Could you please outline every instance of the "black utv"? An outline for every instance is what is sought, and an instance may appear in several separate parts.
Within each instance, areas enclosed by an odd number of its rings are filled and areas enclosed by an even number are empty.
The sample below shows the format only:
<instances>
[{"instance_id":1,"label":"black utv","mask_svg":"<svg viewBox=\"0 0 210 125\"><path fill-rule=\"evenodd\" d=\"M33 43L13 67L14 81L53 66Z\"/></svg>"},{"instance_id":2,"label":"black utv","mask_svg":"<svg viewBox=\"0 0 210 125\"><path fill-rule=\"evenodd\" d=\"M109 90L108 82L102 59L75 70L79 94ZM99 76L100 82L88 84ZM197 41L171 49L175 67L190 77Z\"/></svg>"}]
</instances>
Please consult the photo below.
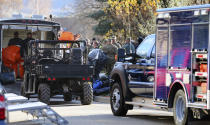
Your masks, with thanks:
<instances>
[{"instance_id":1,"label":"black utv","mask_svg":"<svg viewBox=\"0 0 210 125\"><path fill-rule=\"evenodd\" d=\"M72 101L72 95L79 96L83 105L91 104L93 97L92 83L91 83L94 72L94 66L85 64L85 57L83 56L85 52L85 41L56 41L54 40L42 41L35 40L30 42L28 45L28 50L27 54L24 59L25 69L24 80L21 89L21 94L29 98L30 98L30 95L37 94L40 101L49 104L50 102L50 98L56 95L63 95L65 101Z\"/></svg>"}]
</instances>

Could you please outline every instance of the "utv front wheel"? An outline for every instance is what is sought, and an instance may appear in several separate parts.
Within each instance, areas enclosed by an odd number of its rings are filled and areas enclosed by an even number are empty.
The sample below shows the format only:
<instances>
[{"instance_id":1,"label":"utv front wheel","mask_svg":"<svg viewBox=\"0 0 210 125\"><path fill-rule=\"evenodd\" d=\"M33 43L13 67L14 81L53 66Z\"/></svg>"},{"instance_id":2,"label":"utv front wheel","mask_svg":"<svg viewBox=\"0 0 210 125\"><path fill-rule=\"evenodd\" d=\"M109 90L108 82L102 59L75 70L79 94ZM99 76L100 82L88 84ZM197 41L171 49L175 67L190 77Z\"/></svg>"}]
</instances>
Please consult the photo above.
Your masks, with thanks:
<instances>
[{"instance_id":1,"label":"utv front wheel","mask_svg":"<svg viewBox=\"0 0 210 125\"><path fill-rule=\"evenodd\" d=\"M39 84L38 91L38 97L41 102L48 104L50 103L50 92L51 94L50 89L49 85L45 84Z\"/></svg>"},{"instance_id":2,"label":"utv front wheel","mask_svg":"<svg viewBox=\"0 0 210 125\"><path fill-rule=\"evenodd\" d=\"M93 97L93 90L91 84L90 84L86 82L83 84L83 91L81 97L80 95L80 100L82 105L90 105L92 103Z\"/></svg>"},{"instance_id":3,"label":"utv front wheel","mask_svg":"<svg viewBox=\"0 0 210 125\"><path fill-rule=\"evenodd\" d=\"M118 116L125 116L127 114L128 110L128 108L127 108L128 106L126 106L122 92L122 90L119 84L117 83L116 83L112 86L110 96L110 102L113 115Z\"/></svg>"},{"instance_id":4,"label":"utv front wheel","mask_svg":"<svg viewBox=\"0 0 210 125\"><path fill-rule=\"evenodd\" d=\"M185 94L183 90L178 90L175 96L173 106L173 113L174 121L176 125L187 125L188 119L189 116L188 116L190 112L189 112L187 107L186 106L186 101L187 103L186 99Z\"/></svg>"}]
</instances>

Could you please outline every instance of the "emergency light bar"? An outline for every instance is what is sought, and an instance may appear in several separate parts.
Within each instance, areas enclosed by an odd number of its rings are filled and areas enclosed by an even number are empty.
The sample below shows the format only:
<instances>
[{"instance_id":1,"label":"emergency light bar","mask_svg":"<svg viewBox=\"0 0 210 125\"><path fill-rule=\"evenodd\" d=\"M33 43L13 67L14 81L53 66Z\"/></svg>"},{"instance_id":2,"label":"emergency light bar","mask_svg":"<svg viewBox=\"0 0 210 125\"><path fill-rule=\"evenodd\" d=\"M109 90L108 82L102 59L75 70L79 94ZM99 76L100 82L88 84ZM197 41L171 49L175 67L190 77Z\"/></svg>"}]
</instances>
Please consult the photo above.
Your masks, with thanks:
<instances>
[{"instance_id":1,"label":"emergency light bar","mask_svg":"<svg viewBox=\"0 0 210 125\"><path fill-rule=\"evenodd\" d=\"M168 13L159 13L158 16L158 18L170 18L170 14Z\"/></svg>"},{"instance_id":2,"label":"emergency light bar","mask_svg":"<svg viewBox=\"0 0 210 125\"><path fill-rule=\"evenodd\" d=\"M208 15L209 10L207 9L204 9L200 10L195 10L194 12L194 16L204 15Z\"/></svg>"}]
</instances>

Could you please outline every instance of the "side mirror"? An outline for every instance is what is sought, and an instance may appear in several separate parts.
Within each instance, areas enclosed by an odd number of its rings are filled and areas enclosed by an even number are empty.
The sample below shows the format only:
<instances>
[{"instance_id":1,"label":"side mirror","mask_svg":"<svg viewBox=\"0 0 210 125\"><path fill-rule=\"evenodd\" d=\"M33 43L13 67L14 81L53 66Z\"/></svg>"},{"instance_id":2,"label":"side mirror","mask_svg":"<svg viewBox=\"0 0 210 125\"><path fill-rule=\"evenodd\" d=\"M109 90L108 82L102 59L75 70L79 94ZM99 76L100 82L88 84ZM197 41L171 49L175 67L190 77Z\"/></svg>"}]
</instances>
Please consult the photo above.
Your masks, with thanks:
<instances>
[{"instance_id":1,"label":"side mirror","mask_svg":"<svg viewBox=\"0 0 210 125\"><path fill-rule=\"evenodd\" d=\"M142 63L146 63L146 59L143 59L139 62Z\"/></svg>"},{"instance_id":2,"label":"side mirror","mask_svg":"<svg viewBox=\"0 0 210 125\"><path fill-rule=\"evenodd\" d=\"M117 60L120 62L123 62L125 58L125 49L119 48L121 49L118 49L117 58L118 56Z\"/></svg>"}]
</instances>

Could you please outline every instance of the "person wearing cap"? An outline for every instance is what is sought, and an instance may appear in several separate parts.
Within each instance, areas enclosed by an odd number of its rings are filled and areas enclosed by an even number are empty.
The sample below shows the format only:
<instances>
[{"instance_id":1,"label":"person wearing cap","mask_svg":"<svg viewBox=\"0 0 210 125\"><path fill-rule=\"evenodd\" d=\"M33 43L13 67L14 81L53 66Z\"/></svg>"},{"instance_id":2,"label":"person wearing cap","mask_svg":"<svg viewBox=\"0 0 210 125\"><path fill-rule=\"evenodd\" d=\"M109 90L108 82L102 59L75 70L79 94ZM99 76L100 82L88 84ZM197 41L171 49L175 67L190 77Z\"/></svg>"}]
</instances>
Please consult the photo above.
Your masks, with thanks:
<instances>
[{"instance_id":1,"label":"person wearing cap","mask_svg":"<svg viewBox=\"0 0 210 125\"><path fill-rule=\"evenodd\" d=\"M24 40L23 40L21 48L21 55L23 58L24 54L26 54L28 51L28 45L29 41L34 40L36 39L32 38L32 33L30 32L27 33L27 38Z\"/></svg>"},{"instance_id":2,"label":"person wearing cap","mask_svg":"<svg viewBox=\"0 0 210 125\"><path fill-rule=\"evenodd\" d=\"M106 72L109 76L115 63L115 56L117 53L117 48L111 44L112 39L111 41L111 39L108 40L107 41L106 39L105 44L102 48L103 51L106 55L108 59L106 66Z\"/></svg>"},{"instance_id":3,"label":"person wearing cap","mask_svg":"<svg viewBox=\"0 0 210 125\"><path fill-rule=\"evenodd\" d=\"M112 39L112 45L116 47L117 49L121 48L121 46L117 41L117 40L116 36L113 36Z\"/></svg>"},{"instance_id":4,"label":"person wearing cap","mask_svg":"<svg viewBox=\"0 0 210 125\"><path fill-rule=\"evenodd\" d=\"M8 45L9 46L16 45L21 46L22 44L22 40L23 39L19 38L19 33L18 32L14 32L14 38L10 39Z\"/></svg>"},{"instance_id":5,"label":"person wearing cap","mask_svg":"<svg viewBox=\"0 0 210 125\"><path fill-rule=\"evenodd\" d=\"M125 49L126 54L136 53L135 52L135 47L131 41L131 38L127 38L126 41L125 45L121 48Z\"/></svg>"}]
</instances>

